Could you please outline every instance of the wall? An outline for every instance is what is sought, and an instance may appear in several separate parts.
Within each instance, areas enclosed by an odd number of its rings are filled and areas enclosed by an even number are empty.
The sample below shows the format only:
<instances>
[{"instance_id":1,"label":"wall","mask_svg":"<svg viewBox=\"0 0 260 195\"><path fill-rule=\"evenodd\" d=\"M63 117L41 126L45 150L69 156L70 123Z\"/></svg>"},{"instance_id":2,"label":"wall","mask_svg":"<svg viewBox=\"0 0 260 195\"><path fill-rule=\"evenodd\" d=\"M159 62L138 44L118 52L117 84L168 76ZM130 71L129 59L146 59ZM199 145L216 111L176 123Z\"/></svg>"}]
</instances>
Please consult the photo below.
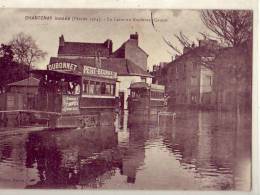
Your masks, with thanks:
<instances>
[{"instance_id":1,"label":"wall","mask_svg":"<svg viewBox=\"0 0 260 195\"><path fill-rule=\"evenodd\" d=\"M147 60L148 56L142 49L138 47L137 42L134 40L128 40L125 44L125 58L132 61L134 63L140 67L144 70L146 71L147 69Z\"/></svg>"},{"instance_id":2,"label":"wall","mask_svg":"<svg viewBox=\"0 0 260 195\"><path fill-rule=\"evenodd\" d=\"M37 94L38 92L38 87L34 87L28 86L29 87L24 86L26 87L15 86L12 86L9 88L9 92L12 93L21 93L25 94L28 93L33 94Z\"/></svg>"},{"instance_id":3,"label":"wall","mask_svg":"<svg viewBox=\"0 0 260 195\"><path fill-rule=\"evenodd\" d=\"M186 54L180 58L176 60L175 60L167 65L167 73L166 92L170 97L169 103L172 104L191 104L198 103L199 98L199 94L200 72L200 67L198 62L195 57L191 54Z\"/></svg>"}]
</instances>

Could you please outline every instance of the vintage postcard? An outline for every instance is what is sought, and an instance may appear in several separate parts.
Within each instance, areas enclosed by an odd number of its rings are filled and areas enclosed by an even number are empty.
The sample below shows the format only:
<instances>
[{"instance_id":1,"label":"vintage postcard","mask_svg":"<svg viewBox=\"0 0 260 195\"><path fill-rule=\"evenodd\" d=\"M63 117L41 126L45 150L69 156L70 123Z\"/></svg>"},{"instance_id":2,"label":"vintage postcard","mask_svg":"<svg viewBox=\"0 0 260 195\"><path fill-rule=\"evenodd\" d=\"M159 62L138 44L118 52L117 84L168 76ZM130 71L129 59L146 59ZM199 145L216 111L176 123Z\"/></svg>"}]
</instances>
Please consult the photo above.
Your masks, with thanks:
<instances>
[{"instance_id":1,"label":"vintage postcard","mask_svg":"<svg viewBox=\"0 0 260 195\"><path fill-rule=\"evenodd\" d=\"M252 170L254 166L252 150L253 89L254 39L255 10L245 7L224 9L152 8L130 9L108 8L82 8L43 7L35 8L0 7L0 155L0 189L47 189L108 190L235 191L252 192L254 174Z\"/></svg>"}]
</instances>

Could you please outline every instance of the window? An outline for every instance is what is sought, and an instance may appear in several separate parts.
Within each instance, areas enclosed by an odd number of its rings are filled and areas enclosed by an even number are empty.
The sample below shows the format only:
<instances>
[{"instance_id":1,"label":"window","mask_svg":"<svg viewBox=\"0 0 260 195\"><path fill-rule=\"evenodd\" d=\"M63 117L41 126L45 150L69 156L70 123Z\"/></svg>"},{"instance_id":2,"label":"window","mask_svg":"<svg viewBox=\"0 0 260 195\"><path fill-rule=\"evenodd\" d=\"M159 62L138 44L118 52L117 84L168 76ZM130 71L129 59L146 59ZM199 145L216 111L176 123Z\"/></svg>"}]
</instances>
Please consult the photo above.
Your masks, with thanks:
<instances>
[{"instance_id":1,"label":"window","mask_svg":"<svg viewBox=\"0 0 260 195\"><path fill-rule=\"evenodd\" d=\"M88 89L89 85L89 81L84 81L83 84L83 93L87 93L86 94L90 91Z\"/></svg>"},{"instance_id":2,"label":"window","mask_svg":"<svg viewBox=\"0 0 260 195\"><path fill-rule=\"evenodd\" d=\"M186 64L184 64L183 67L183 79L187 78L186 77Z\"/></svg>"},{"instance_id":3,"label":"window","mask_svg":"<svg viewBox=\"0 0 260 195\"><path fill-rule=\"evenodd\" d=\"M196 86L197 84L197 78L193 76L191 78L191 84L192 86Z\"/></svg>"},{"instance_id":4,"label":"window","mask_svg":"<svg viewBox=\"0 0 260 195\"><path fill-rule=\"evenodd\" d=\"M176 76L176 80L180 79L179 78L178 66L176 64L175 68Z\"/></svg>"},{"instance_id":5,"label":"window","mask_svg":"<svg viewBox=\"0 0 260 195\"><path fill-rule=\"evenodd\" d=\"M95 82L91 81L90 80L89 89L89 94L93 95L95 91Z\"/></svg>"},{"instance_id":6,"label":"window","mask_svg":"<svg viewBox=\"0 0 260 195\"><path fill-rule=\"evenodd\" d=\"M111 85L110 84L106 84L106 87L105 94L109 95L111 93L110 90L111 90L110 87Z\"/></svg>"},{"instance_id":7,"label":"window","mask_svg":"<svg viewBox=\"0 0 260 195\"><path fill-rule=\"evenodd\" d=\"M106 85L107 84L103 83L101 85L101 93L103 96L106 92Z\"/></svg>"},{"instance_id":8,"label":"window","mask_svg":"<svg viewBox=\"0 0 260 195\"><path fill-rule=\"evenodd\" d=\"M193 70L195 71L197 67L195 63L193 63Z\"/></svg>"},{"instance_id":9,"label":"window","mask_svg":"<svg viewBox=\"0 0 260 195\"><path fill-rule=\"evenodd\" d=\"M101 94L101 83L97 82L96 81L95 94Z\"/></svg>"},{"instance_id":10,"label":"window","mask_svg":"<svg viewBox=\"0 0 260 195\"><path fill-rule=\"evenodd\" d=\"M111 88L110 95L113 95L114 97L115 93L115 85L113 84L111 84Z\"/></svg>"},{"instance_id":11,"label":"window","mask_svg":"<svg viewBox=\"0 0 260 195\"><path fill-rule=\"evenodd\" d=\"M83 83L83 92L84 94L95 95L107 95L114 96L115 92L115 84L112 84L103 82L91 81L85 80Z\"/></svg>"}]
</instances>

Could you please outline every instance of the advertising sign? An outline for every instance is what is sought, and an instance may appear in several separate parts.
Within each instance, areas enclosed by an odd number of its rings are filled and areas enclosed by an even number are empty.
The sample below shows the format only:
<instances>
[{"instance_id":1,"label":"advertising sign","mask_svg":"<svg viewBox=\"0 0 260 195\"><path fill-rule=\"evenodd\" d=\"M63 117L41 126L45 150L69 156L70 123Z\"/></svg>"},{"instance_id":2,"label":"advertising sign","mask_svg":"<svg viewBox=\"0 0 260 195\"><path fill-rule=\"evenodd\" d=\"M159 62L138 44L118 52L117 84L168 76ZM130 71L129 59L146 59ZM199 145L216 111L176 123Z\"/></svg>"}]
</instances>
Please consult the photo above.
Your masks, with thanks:
<instances>
[{"instance_id":1,"label":"advertising sign","mask_svg":"<svg viewBox=\"0 0 260 195\"><path fill-rule=\"evenodd\" d=\"M112 79L116 79L117 78L117 74L118 73L114 72L107 70L101 69L94 67L92 67L84 65L83 72L84 75L94 76L106 78Z\"/></svg>"},{"instance_id":2,"label":"advertising sign","mask_svg":"<svg viewBox=\"0 0 260 195\"><path fill-rule=\"evenodd\" d=\"M62 70L69 71L73 71L73 72L77 70L78 66L75 64L68 62L56 62L58 63L54 63L47 65L47 69L50 70Z\"/></svg>"},{"instance_id":3,"label":"advertising sign","mask_svg":"<svg viewBox=\"0 0 260 195\"><path fill-rule=\"evenodd\" d=\"M79 96L65 95L63 95L62 100L62 112L69 113L79 113Z\"/></svg>"}]
</instances>

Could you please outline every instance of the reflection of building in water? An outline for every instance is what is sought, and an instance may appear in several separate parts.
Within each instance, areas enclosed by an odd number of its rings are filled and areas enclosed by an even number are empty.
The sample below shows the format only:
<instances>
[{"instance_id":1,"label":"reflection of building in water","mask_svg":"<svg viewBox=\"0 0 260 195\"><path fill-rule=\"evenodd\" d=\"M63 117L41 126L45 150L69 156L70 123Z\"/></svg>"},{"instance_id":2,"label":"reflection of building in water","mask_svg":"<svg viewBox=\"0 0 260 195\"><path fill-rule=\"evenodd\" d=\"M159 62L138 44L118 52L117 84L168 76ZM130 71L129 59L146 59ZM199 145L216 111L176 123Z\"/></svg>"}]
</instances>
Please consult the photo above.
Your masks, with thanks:
<instances>
[{"instance_id":1,"label":"reflection of building in water","mask_svg":"<svg viewBox=\"0 0 260 195\"><path fill-rule=\"evenodd\" d=\"M221 123L218 119L216 112L194 112L190 111L190 112L179 114L171 131L167 130L162 134L164 137L163 141L167 148L174 153L176 157L180 162L182 167L185 169L193 170L196 175L201 181L201 188L206 189L210 186L214 188L223 190L228 189L235 189L234 182L235 176L233 172L236 163L234 154L238 151L234 147L235 140L238 140L234 133L234 129L232 129L230 125L234 125L234 123L229 116L224 117L226 121Z\"/></svg>"},{"instance_id":2,"label":"reflection of building in water","mask_svg":"<svg viewBox=\"0 0 260 195\"><path fill-rule=\"evenodd\" d=\"M127 176L127 182L130 183L135 183L136 179L136 174L139 168L143 165L145 157L145 142L147 138L148 128L147 126L143 126L137 127L133 126L129 127L129 135L128 139L124 139L122 144L119 141L119 148L122 154L123 154L123 158L122 165L123 165L122 169L121 174Z\"/></svg>"},{"instance_id":3,"label":"reflection of building in water","mask_svg":"<svg viewBox=\"0 0 260 195\"><path fill-rule=\"evenodd\" d=\"M40 181L34 185L27 187L30 188L64 188L87 187L97 187L103 184L107 178L114 174L114 170L118 167L121 167L121 161L119 153L116 149L117 143L117 135L115 132L113 127L105 127L107 128L97 129L75 130L55 132L50 133L50 131L33 133L29 134L28 142L26 144L27 156L26 167L30 167L35 163L37 164L37 168L40 176Z\"/></svg>"},{"instance_id":4,"label":"reflection of building in water","mask_svg":"<svg viewBox=\"0 0 260 195\"><path fill-rule=\"evenodd\" d=\"M214 158L216 163L223 171L228 172L233 174L233 188L239 190L249 190L251 183L251 121L251 117L249 113L241 113L239 114L231 112L223 112L218 114L218 120L219 128L215 132L216 143L217 147L214 147Z\"/></svg>"},{"instance_id":5,"label":"reflection of building in water","mask_svg":"<svg viewBox=\"0 0 260 195\"><path fill-rule=\"evenodd\" d=\"M120 112L120 113L116 115L115 125L116 129L116 131L123 130L123 131L127 131L128 117L128 111L124 111Z\"/></svg>"},{"instance_id":6,"label":"reflection of building in water","mask_svg":"<svg viewBox=\"0 0 260 195\"><path fill-rule=\"evenodd\" d=\"M192 164L193 161L196 157L198 148L197 147L197 142L198 120L198 112L196 111L191 111L187 112L177 113L178 119L174 120L174 125L171 130L166 128L166 131L167 130L165 134L164 141L165 145L175 154L177 158L181 160L182 163Z\"/></svg>"},{"instance_id":7,"label":"reflection of building in water","mask_svg":"<svg viewBox=\"0 0 260 195\"><path fill-rule=\"evenodd\" d=\"M4 132L1 133L8 133L5 135L1 134L0 143L0 186L6 188L23 188L27 185L33 183L32 181L38 180L37 179L38 175L37 174L33 169L26 169L24 166L26 159L25 157L26 151L24 146L27 135L21 133L19 136L15 135L10 135L10 133Z\"/></svg>"}]
</instances>

